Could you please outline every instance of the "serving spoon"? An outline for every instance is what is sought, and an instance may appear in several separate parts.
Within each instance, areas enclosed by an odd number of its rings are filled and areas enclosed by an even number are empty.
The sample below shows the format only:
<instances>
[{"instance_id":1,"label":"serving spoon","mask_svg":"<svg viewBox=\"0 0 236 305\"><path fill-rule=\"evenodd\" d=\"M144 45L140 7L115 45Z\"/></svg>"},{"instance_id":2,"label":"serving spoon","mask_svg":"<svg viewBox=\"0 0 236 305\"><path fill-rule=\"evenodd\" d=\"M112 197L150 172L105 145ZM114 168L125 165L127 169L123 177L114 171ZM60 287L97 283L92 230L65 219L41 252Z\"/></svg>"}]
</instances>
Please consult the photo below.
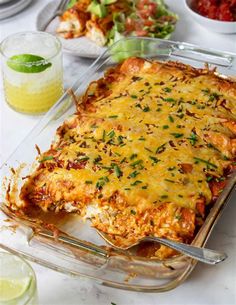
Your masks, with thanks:
<instances>
[{"instance_id":1,"label":"serving spoon","mask_svg":"<svg viewBox=\"0 0 236 305\"><path fill-rule=\"evenodd\" d=\"M169 247L187 256L207 264L214 265L219 263L223 261L228 257L225 253L216 251L210 249L198 247L192 245L186 244L163 238L151 236L147 236L142 238L131 244L124 246L117 246L114 242L109 236L109 235L105 233L98 230L97 229L98 234L109 244L113 247L120 250L127 250L143 242L147 241L156 242Z\"/></svg>"}]
</instances>

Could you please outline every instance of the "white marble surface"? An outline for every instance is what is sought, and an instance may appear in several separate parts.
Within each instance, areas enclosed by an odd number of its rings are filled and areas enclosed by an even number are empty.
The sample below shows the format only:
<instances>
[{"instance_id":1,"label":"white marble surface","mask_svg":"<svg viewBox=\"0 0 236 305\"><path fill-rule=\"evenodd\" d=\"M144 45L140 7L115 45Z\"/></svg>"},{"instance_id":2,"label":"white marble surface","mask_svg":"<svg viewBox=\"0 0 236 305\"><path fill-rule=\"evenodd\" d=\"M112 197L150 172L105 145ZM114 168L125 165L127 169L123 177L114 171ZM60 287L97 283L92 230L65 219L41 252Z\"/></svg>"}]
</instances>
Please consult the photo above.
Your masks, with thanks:
<instances>
[{"instance_id":1,"label":"white marble surface","mask_svg":"<svg viewBox=\"0 0 236 305\"><path fill-rule=\"evenodd\" d=\"M226 261L216 266L207 266L199 263L196 268L185 283L183 285L172 291L160 294L146 294L117 290L100 286L89 280L80 278L73 278L55 272L32 263L37 276L39 296L39 303L42 305L73 305L77 304L86 305L109 305L113 302L118 305L165 304L208 305L212 304L232 305L236 305L236 228L235 224L236 206L235 202L236 196L234 195L222 217L213 232L207 246L216 249L224 250L229 256ZM180 18L173 40L184 41L190 42L201 46L213 48L226 51L236 52L236 35L222 35L210 32L193 21L186 14L182 0L170 0L166 3L179 14ZM4 100L2 82L0 88L0 152L1 162L7 159L10 154L37 122L40 117L32 117L16 113L7 106ZM35 29L35 18L39 11L50 0L33 0L31 5L22 13L6 20L0 22L0 40L12 33L22 31ZM83 60L69 56L64 56L65 80L66 88L71 82L72 77L76 77L80 73L91 63L91 60Z\"/></svg>"}]
</instances>

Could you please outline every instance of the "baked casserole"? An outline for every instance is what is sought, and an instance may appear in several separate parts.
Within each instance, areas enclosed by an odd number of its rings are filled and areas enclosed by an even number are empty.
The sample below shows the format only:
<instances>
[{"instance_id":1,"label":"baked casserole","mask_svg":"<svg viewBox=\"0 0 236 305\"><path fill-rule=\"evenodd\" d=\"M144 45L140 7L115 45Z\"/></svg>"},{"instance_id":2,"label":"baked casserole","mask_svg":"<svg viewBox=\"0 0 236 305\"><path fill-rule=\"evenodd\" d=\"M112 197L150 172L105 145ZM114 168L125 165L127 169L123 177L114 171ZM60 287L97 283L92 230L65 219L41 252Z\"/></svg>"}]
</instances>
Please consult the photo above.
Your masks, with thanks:
<instances>
[{"instance_id":1,"label":"baked casserole","mask_svg":"<svg viewBox=\"0 0 236 305\"><path fill-rule=\"evenodd\" d=\"M199 69L176 62L160 62L131 57L106 72L103 78L91 83L82 97L77 100L77 112L65 121L57 130L56 136L49 150L39 154L37 168L25 181L20 193L21 202L15 208L26 213L30 209L39 208L45 211L76 213L91 220L92 226L108 234L117 246L128 245L145 236L151 235L188 243L192 241L210 209L225 186L229 175L235 168L236 137L236 83L228 79L221 78L212 70L207 68ZM151 250L150 255L163 259L174 255L175 251L163 246ZM8 198L13 207L15 203L9 191Z\"/></svg>"}]
</instances>

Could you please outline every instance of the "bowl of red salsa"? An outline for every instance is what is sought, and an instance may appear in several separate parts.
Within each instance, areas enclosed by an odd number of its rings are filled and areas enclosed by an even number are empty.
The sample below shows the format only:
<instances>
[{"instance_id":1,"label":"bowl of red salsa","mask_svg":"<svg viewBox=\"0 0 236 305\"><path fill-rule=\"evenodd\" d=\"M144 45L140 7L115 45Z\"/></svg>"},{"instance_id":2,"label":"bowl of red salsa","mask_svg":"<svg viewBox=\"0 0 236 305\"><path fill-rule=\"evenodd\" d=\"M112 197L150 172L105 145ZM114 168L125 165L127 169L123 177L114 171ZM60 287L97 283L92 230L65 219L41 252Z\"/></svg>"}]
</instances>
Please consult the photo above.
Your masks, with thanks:
<instances>
[{"instance_id":1,"label":"bowl of red salsa","mask_svg":"<svg viewBox=\"0 0 236 305\"><path fill-rule=\"evenodd\" d=\"M198 23L212 31L216 32L229 34L232 33L236 33L236 0L185 0L186 8L191 15Z\"/></svg>"}]
</instances>

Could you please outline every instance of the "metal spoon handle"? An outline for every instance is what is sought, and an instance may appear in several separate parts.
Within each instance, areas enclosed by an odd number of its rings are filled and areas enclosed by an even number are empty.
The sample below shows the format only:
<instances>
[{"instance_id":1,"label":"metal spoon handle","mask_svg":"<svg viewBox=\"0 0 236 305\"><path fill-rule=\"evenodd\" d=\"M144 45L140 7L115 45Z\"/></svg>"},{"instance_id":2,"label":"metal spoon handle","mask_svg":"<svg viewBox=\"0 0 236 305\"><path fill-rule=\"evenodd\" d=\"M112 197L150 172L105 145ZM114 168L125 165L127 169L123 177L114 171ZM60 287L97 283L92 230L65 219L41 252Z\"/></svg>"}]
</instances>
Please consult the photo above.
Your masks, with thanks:
<instances>
[{"instance_id":1,"label":"metal spoon handle","mask_svg":"<svg viewBox=\"0 0 236 305\"><path fill-rule=\"evenodd\" d=\"M205 248L196 247L191 245L186 244L169 240L163 238L153 237L149 236L151 237L146 237L141 240L152 241L157 242L164 245L176 250L181 253L193 258L204 263L214 265L220 262L226 260L227 256L225 253L212 250Z\"/></svg>"}]
</instances>

